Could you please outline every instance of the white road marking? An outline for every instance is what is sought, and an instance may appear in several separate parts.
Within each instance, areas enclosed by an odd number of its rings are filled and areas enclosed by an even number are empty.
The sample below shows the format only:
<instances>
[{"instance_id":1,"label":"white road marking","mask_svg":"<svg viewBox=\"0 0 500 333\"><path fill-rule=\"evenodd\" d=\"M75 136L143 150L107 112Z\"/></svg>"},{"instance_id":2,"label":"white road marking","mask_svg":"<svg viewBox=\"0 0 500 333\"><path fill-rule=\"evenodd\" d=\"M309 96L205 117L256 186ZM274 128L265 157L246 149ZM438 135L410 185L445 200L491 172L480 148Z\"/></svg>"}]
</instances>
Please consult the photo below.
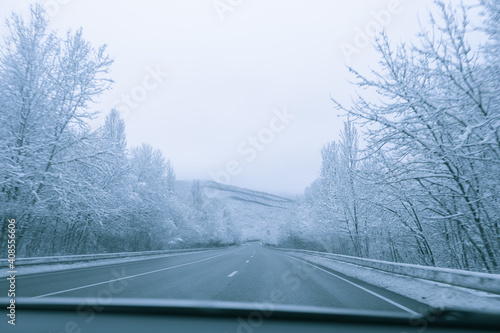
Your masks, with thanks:
<instances>
[{"instance_id":1,"label":"white road marking","mask_svg":"<svg viewBox=\"0 0 500 333\"><path fill-rule=\"evenodd\" d=\"M95 262L96 265L90 265L86 267L79 267L73 268L69 267L55 271L47 272L33 273L26 275L21 276L15 278L20 279L37 278L50 275L54 275L62 273L82 271L87 271L93 269L101 269L104 267L109 267L113 265L122 265L137 264L138 262L142 262L150 260L152 261L167 258L180 256L185 255L189 255L202 253L217 250L211 249L209 250L195 251L191 252L179 253L160 255L153 255L155 256L150 258L146 257L138 256L131 257L132 260L128 261L124 260L123 261L113 262L108 264L104 263ZM123 258L117 259L101 259L104 260L119 260ZM74 264L70 262L68 265ZM77 265L80 262L76 262Z\"/></svg>"},{"instance_id":2,"label":"white road marking","mask_svg":"<svg viewBox=\"0 0 500 333\"><path fill-rule=\"evenodd\" d=\"M113 279L101 282L68 289L50 293L37 296L31 298L40 298L68 292L82 289L86 288L100 285L108 283L127 279L150 274L162 271L164 271L193 264L201 262L215 258L233 253L234 252L226 253L206 258L191 262L177 265L160 269L128 276L120 278Z\"/></svg>"},{"instance_id":3,"label":"white road marking","mask_svg":"<svg viewBox=\"0 0 500 333\"><path fill-rule=\"evenodd\" d=\"M232 273L228 275L228 277L232 277L236 274L237 274L238 271L236 271L232 272Z\"/></svg>"},{"instance_id":4,"label":"white road marking","mask_svg":"<svg viewBox=\"0 0 500 333\"><path fill-rule=\"evenodd\" d=\"M284 255L290 258L300 261L316 268L317 269L336 277L344 281L377 297L403 310L413 315L421 315L421 314L410 309L381 295L368 289L348 280L337 275L333 273L323 269L315 265L303 260L296 258L295 257L283 254Z\"/></svg>"}]
</instances>

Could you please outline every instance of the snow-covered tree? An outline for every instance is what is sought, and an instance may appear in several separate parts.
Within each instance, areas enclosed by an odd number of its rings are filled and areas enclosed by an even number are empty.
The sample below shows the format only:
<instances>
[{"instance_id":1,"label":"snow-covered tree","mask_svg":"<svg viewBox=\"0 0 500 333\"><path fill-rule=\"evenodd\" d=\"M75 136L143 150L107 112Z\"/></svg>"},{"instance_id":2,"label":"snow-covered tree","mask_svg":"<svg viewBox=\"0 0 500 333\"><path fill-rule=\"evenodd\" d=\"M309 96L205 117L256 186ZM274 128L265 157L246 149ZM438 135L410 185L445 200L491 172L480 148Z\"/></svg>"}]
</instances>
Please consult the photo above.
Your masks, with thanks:
<instances>
[{"instance_id":1,"label":"snow-covered tree","mask_svg":"<svg viewBox=\"0 0 500 333\"><path fill-rule=\"evenodd\" d=\"M375 46L380 56L379 67L366 76L351 68L359 93L350 105L344 106L334 100L336 106L349 117L338 141L326 144L322 151L322 163L318 179L305 191L305 198L299 209L302 221L292 221L281 228L281 242L300 247L316 247L319 242L326 251L404 262L495 272L500 270L500 32L498 25L500 10L499 1L479 0L480 5L473 7L435 1L439 14L430 17L430 29L423 29L414 42L392 45L386 33L381 35ZM479 8L482 13L482 21L469 28L468 12ZM363 126L363 150L359 150L356 129L351 120ZM312 234L307 230L321 230Z\"/></svg>"},{"instance_id":2,"label":"snow-covered tree","mask_svg":"<svg viewBox=\"0 0 500 333\"><path fill-rule=\"evenodd\" d=\"M469 22L466 8L435 1L441 16L431 18L431 29L420 34L417 43L392 46L387 35L382 35L376 46L381 58L379 70L374 70L371 76L365 76L351 68L356 77L358 86L364 89L375 91L381 101L376 103L360 94L352 105L345 107L337 103L338 107L370 127L367 136L368 146L367 153L374 158L383 158L387 167L381 179L392 186L402 206L409 214L402 221L432 221L432 227L448 240L452 251L460 250L462 259L469 268L483 268L488 271L497 271L500 267L499 199L500 189L500 148L499 79L498 62L491 63L493 58L498 59L498 52L491 52L498 44L498 27L491 23L498 15L498 6L495 2L483 1L484 9L487 15L483 30L489 42L478 46L469 42Z\"/></svg>"},{"instance_id":3,"label":"snow-covered tree","mask_svg":"<svg viewBox=\"0 0 500 333\"><path fill-rule=\"evenodd\" d=\"M104 45L96 50L83 39L81 30L68 32L63 39L47 29L48 22L42 5L31 6L30 22L15 14L6 21L10 34L6 36L0 55L0 88L1 154L0 158L2 163L0 197L4 203L1 216L4 222L7 216L16 216L19 221L18 229L19 241L25 249L30 244L21 242L27 229L36 221L42 224L54 219L59 220L53 214L65 201L79 175L66 174L66 170L88 163L103 152L91 149L94 134L87 124L96 114L89 109L93 100L109 87L110 80L106 77L111 61L106 54Z\"/></svg>"},{"instance_id":4,"label":"snow-covered tree","mask_svg":"<svg viewBox=\"0 0 500 333\"><path fill-rule=\"evenodd\" d=\"M7 21L8 32L0 51L0 224L4 226L0 231L0 240L5 239L8 219L14 218L18 221L17 238L18 253L25 256L47 254L147 250L167 248L169 240L176 236L191 236L192 243L184 242L184 246L231 243L237 235L230 227L232 221L223 204L214 200L206 200L200 192L197 201L185 201L175 190L176 177L171 162L165 158L162 152L146 144L131 149L127 148L125 124L117 110L111 110L101 127L95 129L89 125L99 114L92 109L94 101L112 84L108 72L112 62L106 54L105 47L93 48L83 37L82 30L69 31L62 37L49 30L45 9L40 5L33 5L30 10L29 21L14 13ZM191 235L185 233L193 230L198 232Z\"/></svg>"}]
</instances>

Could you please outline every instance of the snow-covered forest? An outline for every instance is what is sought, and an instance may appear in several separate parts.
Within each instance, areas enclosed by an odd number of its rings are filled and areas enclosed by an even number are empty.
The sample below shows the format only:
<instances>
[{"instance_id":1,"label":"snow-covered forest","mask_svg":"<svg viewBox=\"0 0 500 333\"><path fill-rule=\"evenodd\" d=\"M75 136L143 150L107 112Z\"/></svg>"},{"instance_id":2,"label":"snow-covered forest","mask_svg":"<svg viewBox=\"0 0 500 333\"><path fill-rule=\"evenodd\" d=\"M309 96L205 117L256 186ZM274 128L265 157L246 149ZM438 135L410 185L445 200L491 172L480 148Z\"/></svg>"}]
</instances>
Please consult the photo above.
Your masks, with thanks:
<instances>
[{"instance_id":1,"label":"snow-covered forest","mask_svg":"<svg viewBox=\"0 0 500 333\"><path fill-rule=\"evenodd\" d=\"M347 118L339 141L326 144L322 151L322 164L319 176L306 190L300 209L300 218L283 228L280 237L282 245L315 249L337 253L400 262L492 272L500 272L500 25L500 2L492 0L482 0L479 7L471 8L436 2L440 15L434 15L413 43L392 43L389 35L381 35L376 44L379 57L379 67L366 75L350 67L359 94L349 106L333 100L336 107L344 112ZM472 10L479 12L480 23L470 23L468 14Z\"/></svg>"},{"instance_id":2,"label":"snow-covered forest","mask_svg":"<svg viewBox=\"0 0 500 333\"><path fill-rule=\"evenodd\" d=\"M339 140L326 144L321 152L322 162L317 178L298 200L202 181L178 182L172 164L163 152L146 143L136 147L127 145L125 123L117 110L96 111L100 96L114 84L109 72L113 63L104 46L94 46L84 39L84 31L78 30L63 34L50 31L44 8L39 5L32 6L29 19L13 14L6 20L9 31L0 48L0 242L6 242L8 218L17 220L17 253L21 256L155 250L176 247L196 247L227 245L258 238L273 245L317 250L390 261L500 273L500 26L500 2L493 0L480 0L477 6L469 7L435 1L436 11L414 41L395 44L387 34L381 34L376 43L380 63L369 73L350 68L358 94L349 104L341 103L333 95L332 103L344 116L345 123ZM205 187L220 190L221 195L205 195ZM473 12L474 24L468 17Z\"/></svg>"},{"instance_id":3,"label":"snow-covered forest","mask_svg":"<svg viewBox=\"0 0 500 333\"><path fill-rule=\"evenodd\" d=\"M112 61L106 52L105 46L95 48L84 39L81 30L69 31L63 37L49 30L44 7L37 5L32 7L30 20L14 14L6 21L10 32L0 50L0 184L1 220L0 242L6 244L8 218L15 218L17 222L17 251L21 257L52 254L71 254L164 249L172 247L209 246L238 242L234 227L229 229L229 217L216 198L210 199L201 192L198 182L194 182L188 196L178 194L175 187L175 173L169 160L158 150L147 144L131 148L127 146L124 121L116 110L109 110L103 124L95 129L90 124L99 115L93 104L112 83L109 72Z\"/></svg>"}]
</instances>

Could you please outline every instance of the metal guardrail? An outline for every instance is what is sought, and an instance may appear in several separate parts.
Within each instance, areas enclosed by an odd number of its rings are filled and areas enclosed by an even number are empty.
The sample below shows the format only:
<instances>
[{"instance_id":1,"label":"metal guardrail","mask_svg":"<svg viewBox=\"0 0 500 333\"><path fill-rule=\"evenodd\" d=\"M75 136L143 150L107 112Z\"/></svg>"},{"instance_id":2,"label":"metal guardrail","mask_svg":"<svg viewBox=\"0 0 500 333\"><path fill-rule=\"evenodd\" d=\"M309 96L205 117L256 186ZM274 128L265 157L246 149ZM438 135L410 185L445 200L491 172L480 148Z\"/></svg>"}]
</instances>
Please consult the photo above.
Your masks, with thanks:
<instances>
[{"instance_id":1,"label":"metal guardrail","mask_svg":"<svg viewBox=\"0 0 500 333\"><path fill-rule=\"evenodd\" d=\"M131 252L114 253L94 254L77 255L57 256L36 257L26 258L15 258L15 265L18 266L60 263L64 263L99 260L104 259L111 259L131 257L157 255L175 253L196 252L200 251L218 249L216 248L199 248L195 249L186 249L164 250L153 251ZM0 266L7 265L7 259L0 259Z\"/></svg>"},{"instance_id":2,"label":"metal guardrail","mask_svg":"<svg viewBox=\"0 0 500 333\"><path fill-rule=\"evenodd\" d=\"M396 274L438 282L444 283L456 286L498 294L500 294L500 274L493 274L467 271L456 269L442 268L410 264L399 263L341 255L315 251L305 250L275 248L273 249L290 252L302 253L354 264Z\"/></svg>"}]
</instances>

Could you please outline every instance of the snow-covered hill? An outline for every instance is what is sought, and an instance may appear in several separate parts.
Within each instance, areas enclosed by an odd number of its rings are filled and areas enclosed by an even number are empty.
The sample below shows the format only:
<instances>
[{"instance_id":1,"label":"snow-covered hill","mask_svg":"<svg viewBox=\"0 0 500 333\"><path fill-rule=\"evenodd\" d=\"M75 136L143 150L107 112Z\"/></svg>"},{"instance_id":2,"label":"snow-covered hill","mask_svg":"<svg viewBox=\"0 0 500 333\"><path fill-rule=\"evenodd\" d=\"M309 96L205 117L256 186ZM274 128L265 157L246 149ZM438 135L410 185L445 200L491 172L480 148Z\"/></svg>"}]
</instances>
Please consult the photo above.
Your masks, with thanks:
<instances>
[{"instance_id":1,"label":"snow-covered hill","mask_svg":"<svg viewBox=\"0 0 500 333\"><path fill-rule=\"evenodd\" d=\"M231 185L227 185L207 180L199 180L201 186L206 200L215 200L221 202L230 215L235 227L241 231L243 240L261 239L267 241L272 241L277 237L279 225L287 221L294 205L295 205L295 200L264 192L256 191ZM190 194L193 181L177 181L175 191L181 195L188 197Z\"/></svg>"}]
</instances>

